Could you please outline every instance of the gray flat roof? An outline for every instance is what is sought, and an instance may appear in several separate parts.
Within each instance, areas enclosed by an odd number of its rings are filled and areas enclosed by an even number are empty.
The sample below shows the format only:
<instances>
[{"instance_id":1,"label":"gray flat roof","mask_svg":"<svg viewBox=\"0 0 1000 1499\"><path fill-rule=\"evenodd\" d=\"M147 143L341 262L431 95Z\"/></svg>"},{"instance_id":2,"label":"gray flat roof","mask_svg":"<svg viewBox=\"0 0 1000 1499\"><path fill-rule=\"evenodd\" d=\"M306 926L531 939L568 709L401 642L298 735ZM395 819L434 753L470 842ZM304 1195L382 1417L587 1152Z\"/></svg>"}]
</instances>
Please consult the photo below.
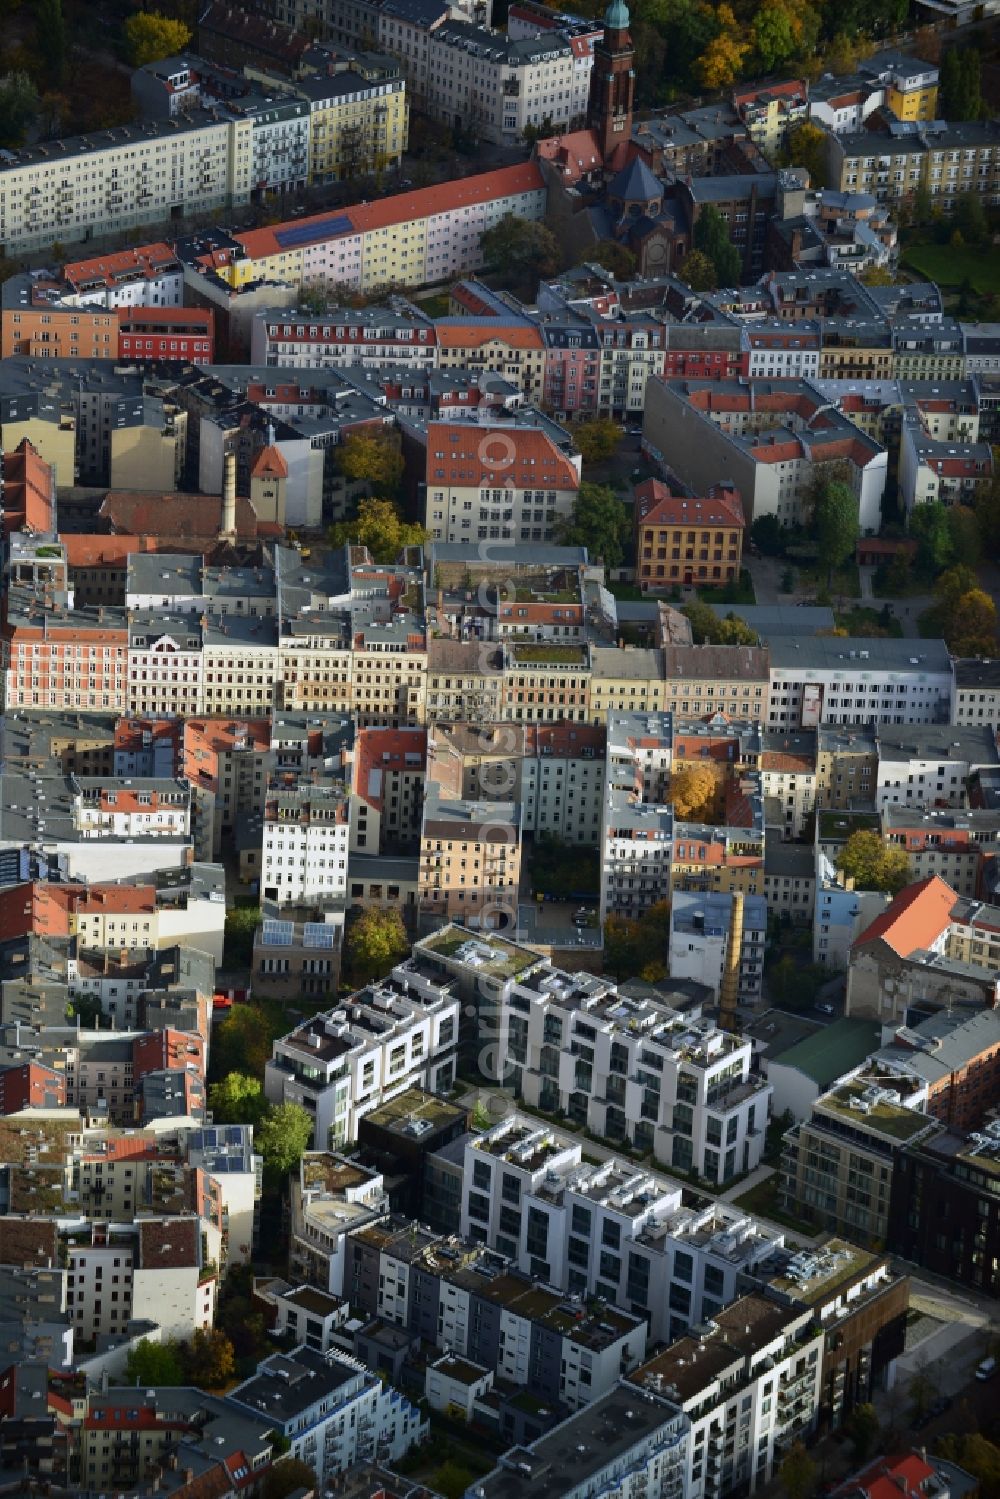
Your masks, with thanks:
<instances>
[{"instance_id":1,"label":"gray flat roof","mask_svg":"<svg viewBox=\"0 0 1000 1499\"><path fill-rule=\"evenodd\" d=\"M771 665L777 669L806 671L818 669L845 672L895 671L910 674L928 673L951 676L951 659L944 640L922 639L899 639L888 637L837 637L811 636L805 639L777 636L770 642Z\"/></svg>"}]
</instances>

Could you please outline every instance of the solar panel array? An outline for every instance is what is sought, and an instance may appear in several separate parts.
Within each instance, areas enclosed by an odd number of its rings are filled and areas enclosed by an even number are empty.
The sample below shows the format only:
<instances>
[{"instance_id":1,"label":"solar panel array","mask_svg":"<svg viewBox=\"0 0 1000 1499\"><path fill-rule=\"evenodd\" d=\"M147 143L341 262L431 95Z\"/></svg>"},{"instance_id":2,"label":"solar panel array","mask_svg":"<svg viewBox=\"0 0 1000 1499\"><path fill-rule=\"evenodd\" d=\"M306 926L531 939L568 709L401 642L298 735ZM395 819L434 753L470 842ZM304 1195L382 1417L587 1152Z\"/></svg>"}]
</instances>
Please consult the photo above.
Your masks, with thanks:
<instances>
[{"instance_id":1,"label":"solar panel array","mask_svg":"<svg viewBox=\"0 0 1000 1499\"><path fill-rule=\"evenodd\" d=\"M335 927L324 923L305 923L303 929L303 945L308 948L319 949L332 949L335 944Z\"/></svg>"},{"instance_id":2,"label":"solar panel array","mask_svg":"<svg viewBox=\"0 0 1000 1499\"><path fill-rule=\"evenodd\" d=\"M318 221L295 224L275 230L275 237L281 248L288 249L354 231L353 223L347 215L339 215Z\"/></svg>"},{"instance_id":3,"label":"solar panel array","mask_svg":"<svg viewBox=\"0 0 1000 1499\"><path fill-rule=\"evenodd\" d=\"M265 919L262 924L262 944L266 946L287 946L292 943L294 932L294 923L289 921L270 919Z\"/></svg>"}]
</instances>

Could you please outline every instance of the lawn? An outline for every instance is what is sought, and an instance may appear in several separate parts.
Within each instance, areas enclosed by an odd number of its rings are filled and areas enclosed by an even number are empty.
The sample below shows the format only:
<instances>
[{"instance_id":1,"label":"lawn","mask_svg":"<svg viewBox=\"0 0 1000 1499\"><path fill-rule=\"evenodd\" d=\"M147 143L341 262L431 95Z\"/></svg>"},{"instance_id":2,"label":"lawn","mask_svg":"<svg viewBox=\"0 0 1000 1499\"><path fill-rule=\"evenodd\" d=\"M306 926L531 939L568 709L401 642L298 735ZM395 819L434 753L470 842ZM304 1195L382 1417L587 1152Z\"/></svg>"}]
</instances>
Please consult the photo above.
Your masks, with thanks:
<instances>
[{"instance_id":1,"label":"lawn","mask_svg":"<svg viewBox=\"0 0 1000 1499\"><path fill-rule=\"evenodd\" d=\"M739 582L716 586L697 587L697 597L705 603L722 605L729 604L755 605L756 601L751 575L748 570L744 569L740 571Z\"/></svg>"},{"instance_id":2,"label":"lawn","mask_svg":"<svg viewBox=\"0 0 1000 1499\"><path fill-rule=\"evenodd\" d=\"M856 563L851 562L842 568L834 571L832 581L828 587L827 569L814 564L799 565L797 569L797 591L802 592L828 593L831 598L859 598L861 594L860 579Z\"/></svg>"},{"instance_id":3,"label":"lawn","mask_svg":"<svg viewBox=\"0 0 1000 1499\"><path fill-rule=\"evenodd\" d=\"M817 1234L817 1226L795 1218L786 1212L778 1205L777 1195L778 1173L763 1181L758 1183L747 1191L732 1200L732 1205L743 1209L749 1213L768 1219L794 1232L801 1233L811 1238Z\"/></svg>"},{"instance_id":4,"label":"lawn","mask_svg":"<svg viewBox=\"0 0 1000 1499\"><path fill-rule=\"evenodd\" d=\"M967 280L978 294L1000 293L1000 259L994 255L972 247L956 249L949 245L926 244L908 247L902 258L902 264L924 277L947 287L959 287Z\"/></svg>"}]
</instances>

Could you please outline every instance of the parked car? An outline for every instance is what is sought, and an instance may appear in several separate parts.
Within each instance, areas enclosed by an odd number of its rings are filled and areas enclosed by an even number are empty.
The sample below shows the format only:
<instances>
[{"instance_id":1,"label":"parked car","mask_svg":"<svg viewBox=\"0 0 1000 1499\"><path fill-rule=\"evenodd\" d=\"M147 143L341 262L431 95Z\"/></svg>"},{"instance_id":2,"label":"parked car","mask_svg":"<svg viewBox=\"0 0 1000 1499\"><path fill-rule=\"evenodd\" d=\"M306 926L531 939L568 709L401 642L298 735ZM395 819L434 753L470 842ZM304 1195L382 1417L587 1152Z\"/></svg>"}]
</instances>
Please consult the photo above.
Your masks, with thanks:
<instances>
[{"instance_id":1,"label":"parked car","mask_svg":"<svg viewBox=\"0 0 1000 1499\"><path fill-rule=\"evenodd\" d=\"M975 1377L978 1381L986 1381L992 1379L997 1371L997 1361L995 1357L988 1357L980 1362L976 1370Z\"/></svg>"},{"instance_id":2,"label":"parked car","mask_svg":"<svg viewBox=\"0 0 1000 1499\"><path fill-rule=\"evenodd\" d=\"M827 1002L817 1002L815 1008L818 1012L832 1017L835 1013L834 1006Z\"/></svg>"}]
</instances>

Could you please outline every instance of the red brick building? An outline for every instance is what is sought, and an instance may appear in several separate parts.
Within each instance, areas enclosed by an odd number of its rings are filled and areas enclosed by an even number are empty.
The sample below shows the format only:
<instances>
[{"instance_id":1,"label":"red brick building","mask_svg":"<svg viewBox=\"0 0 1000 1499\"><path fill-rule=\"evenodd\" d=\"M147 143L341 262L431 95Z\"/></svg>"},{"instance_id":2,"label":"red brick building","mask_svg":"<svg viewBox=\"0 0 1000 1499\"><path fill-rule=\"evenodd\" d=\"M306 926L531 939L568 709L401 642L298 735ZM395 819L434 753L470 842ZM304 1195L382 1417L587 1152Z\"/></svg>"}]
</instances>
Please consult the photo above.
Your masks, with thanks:
<instances>
[{"instance_id":1,"label":"red brick building","mask_svg":"<svg viewBox=\"0 0 1000 1499\"><path fill-rule=\"evenodd\" d=\"M146 362L169 360L202 364L211 363L214 357L214 315L210 309L179 307L138 307L119 310L119 358Z\"/></svg>"}]
</instances>

